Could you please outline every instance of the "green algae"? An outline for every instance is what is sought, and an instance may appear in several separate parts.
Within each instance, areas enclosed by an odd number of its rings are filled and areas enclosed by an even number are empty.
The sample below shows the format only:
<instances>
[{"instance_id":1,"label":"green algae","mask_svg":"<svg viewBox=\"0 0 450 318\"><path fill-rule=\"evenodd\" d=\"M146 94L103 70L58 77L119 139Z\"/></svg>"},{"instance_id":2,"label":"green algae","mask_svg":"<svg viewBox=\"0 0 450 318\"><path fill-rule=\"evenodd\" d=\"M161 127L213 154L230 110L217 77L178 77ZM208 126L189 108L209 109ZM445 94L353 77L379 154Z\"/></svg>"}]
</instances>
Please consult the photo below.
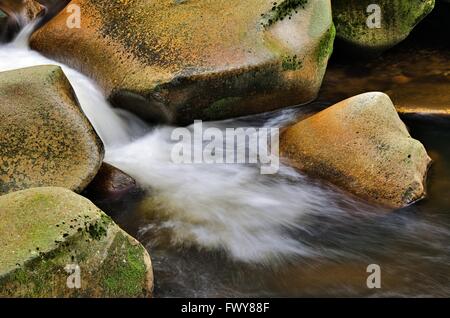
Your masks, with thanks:
<instances>
[{"instance_id":1,"label":"green algae","mask_svg":"<svg viewBox=\"0 0 450 318\"><path fill-rule=\"evenodd\" d=\"M232 114L234 108L236 104L238 104L241 99L241 97L228 97L220 99L214 102L207 108L203 110L204 115L208 117L209 118L218 118L225 117L231 114Z\"/></svg>"},{"instance_id":2,"label":"green algae","mask_svg":"<svg viewBox=\"0 0 450 318\"><path fill-rule=\"evenodd\" d=\"M145 259L146 251L140 244L125 233L107 216L85 199L68 190L60 188L37 188L18 192L0 197L0 242L5 248L0 251L0 296L7 297L143 297L149 295L148 268ZM68 288L67 281L70 274L66 270L66 266L72 264L80 267L81 288ZM26 236L21 234L20 229L26 232ZM11 260L10 254L16 254ZM33 233L29 233L30 228Z\"/></svg>"},{"instance_id":3,"label":"green algae","mask_svg":"<svg viewBox=\"0 0 450 318\"><path fill-rule=\"evenodd\" d=\"M336 34L336 29L333 23L332 25L325 34L322 38L319 44L316 55L317 57L317 62L321 65L322 65L327 62L330 56L332 55L334 47L334 41Z\"/></svg>"},{"instance_id":4,"label":"green algae","mask_svg":"<svg viewBox=\"0 0 450 318\"><path fill-rule=\"evenodd\" d=\"M302 67L303 63L298 57L297 55L291 55L293 56L285 55L282 59L282 69L285 71L294 71L298 70Z\"/></svg>"},{"instance_id":5,"label":"green algae","mask_svg":"<svg viewBox=\"0 0 450 318\"><path fill-rule=\"evenodd\" d=\"M405 39L416 25L431 12L435 4L435 0L399 0L389 1L385 0L377 2L381 10L381 28L369 28L367 24L367 19L370 13L366 13L367 7L367 2L355 0L349 1L345 0L336 0L332 2L333 8L333 18L336 26L337 36L357 47L381 51L393 46Z\"/></svg>"}]
</instances>

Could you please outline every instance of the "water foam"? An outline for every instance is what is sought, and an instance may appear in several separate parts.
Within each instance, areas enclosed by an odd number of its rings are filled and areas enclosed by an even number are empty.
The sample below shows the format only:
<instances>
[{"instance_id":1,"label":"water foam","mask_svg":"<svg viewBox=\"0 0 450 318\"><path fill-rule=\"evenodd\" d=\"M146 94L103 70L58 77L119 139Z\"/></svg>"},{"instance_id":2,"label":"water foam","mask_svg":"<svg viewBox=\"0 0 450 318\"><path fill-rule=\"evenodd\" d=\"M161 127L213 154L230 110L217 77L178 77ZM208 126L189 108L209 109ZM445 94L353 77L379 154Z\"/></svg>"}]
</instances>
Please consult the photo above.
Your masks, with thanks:
<instances>
[{"instance_id":1,"label":"water foam","mask_svg":"<svg viewBox=\"0 0 450 318\"><path fill-rule=\"evenodd\" d=\"M287 233L309 232L309 225L306 216L323 212L339 211L337 194L305 180L304 176L283 165L278 176L260 176L258 166L248 165L174 164L169 157L174 143L170 139L172 127L149 127L132 115L123 111L114 111L105 99L100 90L92 80L67 66L49 59L29 49L27 40L34 26L28 25L13 42L0 48L0 71L46 64L56 64L61 66L73 86L83 110L104 142L106 150L106 160L131 175L144 187L151 189L153 204L147 205L148 213L153 213L160 221L142 228L141 232L152 231L163 228L171 230L172 244L197 244L204 248L223 249L236 259L251 262L267 262L281 257L294 255L301 256L317 253L300 241L297 236ZM279 125L288 120L292 120L292 109L262 121L268 126ZM223 130L227 127L244 123L239 121L208 123Z\"/></svg>"}]
</instances>

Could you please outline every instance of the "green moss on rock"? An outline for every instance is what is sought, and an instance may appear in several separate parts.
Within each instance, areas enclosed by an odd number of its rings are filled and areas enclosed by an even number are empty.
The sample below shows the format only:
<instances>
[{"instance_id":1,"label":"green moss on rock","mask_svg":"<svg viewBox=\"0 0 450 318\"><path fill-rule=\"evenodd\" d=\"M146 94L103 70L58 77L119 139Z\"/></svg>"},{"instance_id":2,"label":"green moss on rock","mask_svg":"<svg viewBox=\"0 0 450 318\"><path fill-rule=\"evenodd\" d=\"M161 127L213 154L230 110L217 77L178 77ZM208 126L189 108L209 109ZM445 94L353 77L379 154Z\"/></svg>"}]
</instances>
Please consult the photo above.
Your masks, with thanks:
<instances>
[{"instance_id":1,"label":"green moss on rock","mask_svg":"<svg viewBox=\"0 0 450 318\"><path fill-rule=\"evenodd\" d=\"M288 56L290 55L285 55L282 60L282 66L283 70L288 71L294 71L299 70L302 66L303 63L302 62L297 56L298 55Z\"/></svg>"},{"instance_id":2,"label":"green moss on rock","mask_svg":"<svg viewBox=\"0 0 450 318\"><path fill-rule=\"evenodd\" d=\"M122 256L119 258L111 258L103 264L101 271L105 279L103 283L107 294L114 297L129 297L129 295L139 295L145 293L145 285L142 284L146 281L147 270L143 255L146 253L144 248L138 244L129 247L125 253L119 253L124 244L128 244L128 238L122 234L118 234L115 239L110 248L110 250L115 251L117 255Z\"/></svg>"},{"instance_id":3,"label":"green moss on rock","mask_svg":"<svg viewBox=\"0 0 450 318\"><path fill-rule=\"evenodd\" d=\"M367 24L367 20L370 14L367 9L370 2L362 0L332 0L333 10L333 17L337 32L337 36L350 44L352 48L361 49L371 52L381 52L397 44L405 39L416 25L431 12L435 4L435 0L382 0L375 2L381 8L381 28L369 28Z\"/></svg>"},{"instance_id":4,"label":"green moss on rock","mask_svg":"<svg viewBox=\"0 0 450 318\"><path fill-rule=\"evenodd\" d=\"M204 112L205 116L212 118L225 118L229 116L233 111L233 109L237 103L241 100L241 97L226 97L212 103L210 107L206 108L203 112Z\"/></svg>"},{"instance_id":5,"label":"green moss on rock","mask_svg":"<svg viewBox=\"0 0 450 318\"><path fill-rule=\"evenodd\" d=\"M335 34L336 36L336 30L334 24L333 24L323 37L320 42L317 51L317 55L316 53L318 63L321 64L326 63L332 54L333 53Z\"/></svg>"},{"instance_id":6,"label":"green moss on rock","mask_svg":"<svg viewBox=\"0 0 450 318\"><path fill-rule=\"evenodd\" d=\"M153 283L151 264L148 254L138 242L120 229L113 221L86 199L79 196L68 190L60 188L37 188L13 193L0 197L0 243L3 247L0 251L0 296L5 297L145 297L151 294ZM66 270L68 265L79 265L81 288L69 288L67 281L71 273Z\"/></svg>"}]
</instances>

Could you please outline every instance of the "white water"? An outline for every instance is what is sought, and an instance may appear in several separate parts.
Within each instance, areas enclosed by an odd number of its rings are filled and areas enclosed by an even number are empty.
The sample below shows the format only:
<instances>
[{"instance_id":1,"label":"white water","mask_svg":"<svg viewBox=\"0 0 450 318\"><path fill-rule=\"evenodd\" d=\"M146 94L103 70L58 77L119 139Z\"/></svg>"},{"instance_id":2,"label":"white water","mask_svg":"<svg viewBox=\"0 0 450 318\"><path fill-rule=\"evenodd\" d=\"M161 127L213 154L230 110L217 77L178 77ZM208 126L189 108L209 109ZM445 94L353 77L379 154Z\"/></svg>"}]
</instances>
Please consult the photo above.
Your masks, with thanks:
<instances>
[{"instance_id":1,"label":"white water","mask_svg":"<svg viewBox=\"0 0 450 318\"><path fill-rule=\"evenodd\" d=\"M39 65L57 65L61 66L72 85L74 89L85 114L88 117L106 146L110 146L116 144L121 144L129 142L129 135L126 124L122 121L118 115L113 112L96 85L90 79L76 71L64 65L46 58L40 54L29 49L28 44L28 39L34 27L34 24L28 24L16 38L12 43L2 46L0 53L0 71L5 71L34 66Z\"/></svg>"},{"instance_id":2,"label":"white water","mask_svg":"<svg viewBox=\"0 0 450 318\"><path fill-rule=\"evenodd\" d=\"M171 229L171 242L178 245L195 244L201 247L225 250L234 258L250 262L269 262L283 257L311 255L319 252L311 249L290 233L309 232L308 216L323 213L344 213L337 203L344 197L305 180L305 177L289 168L282 166L278 176L261 176L259 167L247 165L179 165L171 162L170 153L174 143L170 139L172 127L158 127L152 129L135 117L125 112L117 113L112 109L95 84L89 78L66 66L46 58L28 48L28 37L33 27L29 24L13 43L0 47L0 71L45 64L56 64L61 66L74 88L83 110L104 142L106 149L106 160L131 175L143 186L152 190L152 202L147 209L160 221L142 227L141 232ZM269 126L276 126L292 117L290 111L285 111L264 123ZM230 125L237 125L232 120L219 123L209 123L223 129Z\"/></svg>"}]
</instances>

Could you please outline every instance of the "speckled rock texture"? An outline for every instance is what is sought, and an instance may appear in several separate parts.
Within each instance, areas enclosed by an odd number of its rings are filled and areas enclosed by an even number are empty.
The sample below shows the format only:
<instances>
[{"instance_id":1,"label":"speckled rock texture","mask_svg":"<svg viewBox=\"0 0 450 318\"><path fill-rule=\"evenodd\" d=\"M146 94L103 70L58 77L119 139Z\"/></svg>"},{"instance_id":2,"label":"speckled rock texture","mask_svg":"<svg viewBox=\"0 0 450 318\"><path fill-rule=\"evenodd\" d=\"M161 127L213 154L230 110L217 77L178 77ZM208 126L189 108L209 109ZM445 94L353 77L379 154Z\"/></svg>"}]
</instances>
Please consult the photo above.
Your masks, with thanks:
<instances>
[{"instance_id":1,"label":"speckled rock texture","mask_svg":"<svg viewBox=\"0 0 450 318\"><path fill-rule=\"evenodd\" d=\"M333 12L333 17L337 33L337 37L343 40L349 44L351 48L360 53L377 54L394 46L405 39L416 25L431 12L435 4L435 0L381 0L377 1L363 0L332 0ZM381 10L381 28L370 28L367 24L368 19L374 11L367 12L370 4L375 4L379 6Z\"/></svg>"},{"instance_id":2,"label":"speckled rock texture","mask_svg":"<svg viewBox=\"0 0 450 318\"><path fill-rule=\"evenodd\" d=\"M309 102L316 97L332 50L335 33L329 0L245 0L187 0L183 1L165 0L74 0L70 3L79 5L83 13L80 28L68 29L66 23L72 14L64 10L31 37L31 47L48 56L68 64L94 78L101 86L114 105L130 110L149 121L187 124L196 119L213 120L263 112L286 106Z\"/></svg>"},{"instance_id":3,"label":"speckled rock texture","mask_svg":"<svg viewBox=\"0 0 450 318\"><path fill-rule=\"evenodd\" d=\"M343 101L286 129L281 135L280 144L281 155L286 158L294 166L314 176L325 179L338 186L369 201L393 208L400 208L410 204L424 197L426 174L431 161L423 145L411 137L406 127L399 117L389 97L385 93L373 92L359 95Z\"/></svg>"},{"instance_id":4,"label":"speckled rock texture","mask_svg":"<svg viewBox=\"0 0 450 318\"><path fill-rule=\"evenodd\" d=\"M0 73L0 195L15 191L34 187L47 186L61 186L78 192L83 190L95 176L101 165L104 154L104 149L101 141L81 109L71 86L60 67L48 65L22 69Z\"/></svg>"},{"instance_id":5,"label":"speckled rock texture","mask_svg":"<svg viewBox=\"0 0 450 318\"><path fill-rule=\"evenodd\" d=\"M34 188L0 196L0 280L0 297L146 297L151 296L153 285L153 276L150 258L144 247L123 231L107 216L86 199L66 189L60 188ZM79 275L79 281L72 274Z\"/></svg>"}]
</instances>

